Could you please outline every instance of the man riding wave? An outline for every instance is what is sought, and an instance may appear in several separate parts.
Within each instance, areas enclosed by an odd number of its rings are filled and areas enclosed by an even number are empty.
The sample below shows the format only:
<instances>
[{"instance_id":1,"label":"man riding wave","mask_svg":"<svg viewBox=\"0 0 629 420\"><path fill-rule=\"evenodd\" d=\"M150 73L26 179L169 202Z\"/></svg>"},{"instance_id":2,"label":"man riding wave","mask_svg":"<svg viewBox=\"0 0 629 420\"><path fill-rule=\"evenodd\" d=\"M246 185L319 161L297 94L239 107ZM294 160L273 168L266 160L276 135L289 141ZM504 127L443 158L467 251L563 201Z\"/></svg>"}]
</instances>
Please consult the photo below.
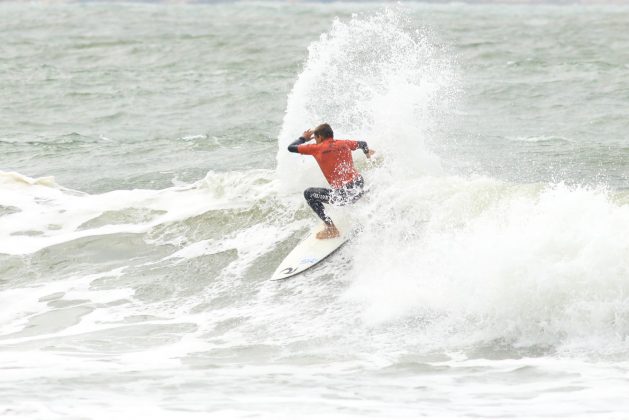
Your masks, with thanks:
<instances>
[{"instance_id":1,"label":"man riding wave","mask_svg":"<svg viewBox=\"0 0 629 420\"><path fill-rule=\"evenodd\" d=\"M325 123L312 130L308 129L296 140L287 147L290 152L313 156L317 162L324 176L332 188L309 188L304 191L304 195L308 204L323 221L326 225L325 229L317 233L316 238L323 239L338 237L340 233L329 216L325 213L324 204L343 205L356 202L364 193L364 179L354 166L351 152L360 148L369 159L375 153L364 141L344 140L337 140L333 138L333 131L329 124ZM312 139L314 134L315 144L304 144Z\"/></svg>"}]
</instances>

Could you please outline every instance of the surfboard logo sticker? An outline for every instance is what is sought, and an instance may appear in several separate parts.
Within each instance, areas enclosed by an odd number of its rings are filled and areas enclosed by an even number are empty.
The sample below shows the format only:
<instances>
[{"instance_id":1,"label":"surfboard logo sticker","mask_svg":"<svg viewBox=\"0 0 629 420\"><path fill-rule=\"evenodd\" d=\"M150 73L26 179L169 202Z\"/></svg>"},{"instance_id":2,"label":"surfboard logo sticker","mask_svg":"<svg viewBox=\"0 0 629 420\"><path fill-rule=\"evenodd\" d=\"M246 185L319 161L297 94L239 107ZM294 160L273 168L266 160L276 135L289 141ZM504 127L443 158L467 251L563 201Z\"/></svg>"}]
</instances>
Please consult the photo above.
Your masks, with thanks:
<instances>
[{"instance_id":1,"label":"surfboard logo sticker","mask_svg":"<svg viewBox=\"0 0 629 420\"><path fill-rule=\"evenodd\" d=\"M297 268L289 267L286 268L280 272L283 274L290 274L297 270Z\"/></svg>"}]
</instances>

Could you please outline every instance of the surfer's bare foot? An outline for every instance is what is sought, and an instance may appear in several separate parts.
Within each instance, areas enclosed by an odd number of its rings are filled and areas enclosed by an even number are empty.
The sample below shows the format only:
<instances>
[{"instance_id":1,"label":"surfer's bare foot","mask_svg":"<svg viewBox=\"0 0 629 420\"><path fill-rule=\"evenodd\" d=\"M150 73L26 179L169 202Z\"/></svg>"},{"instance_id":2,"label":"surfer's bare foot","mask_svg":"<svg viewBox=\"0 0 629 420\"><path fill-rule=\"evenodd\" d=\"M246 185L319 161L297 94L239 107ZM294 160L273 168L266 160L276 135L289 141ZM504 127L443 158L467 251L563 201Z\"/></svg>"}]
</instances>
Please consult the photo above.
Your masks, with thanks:
<instances>
[{"instance_id":1,"label":"surfer's bare foot","mask_svg":"<svg viewBox=\"0 0 629 420\"><path fill-rule=\"evenodd\" d=\"M316 236L317 239L327 239L334 238L340 236L340 233L337 228L333 225L332 226L328 226L323 230L317 233Z\"/></svg>"}]
</instances>

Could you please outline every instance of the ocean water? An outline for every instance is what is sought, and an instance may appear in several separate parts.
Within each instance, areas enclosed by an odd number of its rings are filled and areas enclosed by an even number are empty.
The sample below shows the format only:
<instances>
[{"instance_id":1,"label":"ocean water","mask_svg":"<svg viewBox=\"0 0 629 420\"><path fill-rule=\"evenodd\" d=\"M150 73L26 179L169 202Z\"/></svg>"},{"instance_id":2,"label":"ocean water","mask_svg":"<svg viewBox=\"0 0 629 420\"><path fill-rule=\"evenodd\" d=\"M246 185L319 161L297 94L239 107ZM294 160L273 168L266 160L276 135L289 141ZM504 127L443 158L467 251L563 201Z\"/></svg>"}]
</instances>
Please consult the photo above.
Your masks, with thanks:
<instances>
[{"instance_id":1,"label":"ocean water","mask_svg":"<svg viewBox=\"0 0 629 420\"><path fill-rule=\"evenodd\" d=\"M0 3L0 395L0 415L6 419L215 418L556 418L621 419L629 417L629 145L627 130L629 103L629 8L623 6L346 3L237 3L210 4ZM325 183L311 159L287 153L286 146L306 128L329 121L339 138L364 139L378 153L371 162L356 153L356 162L371 191L349 210L361 226L361 233L324 263L285 282L268 281L276 266L316 221L300 192Z\"/></svg>"}]
</instances>

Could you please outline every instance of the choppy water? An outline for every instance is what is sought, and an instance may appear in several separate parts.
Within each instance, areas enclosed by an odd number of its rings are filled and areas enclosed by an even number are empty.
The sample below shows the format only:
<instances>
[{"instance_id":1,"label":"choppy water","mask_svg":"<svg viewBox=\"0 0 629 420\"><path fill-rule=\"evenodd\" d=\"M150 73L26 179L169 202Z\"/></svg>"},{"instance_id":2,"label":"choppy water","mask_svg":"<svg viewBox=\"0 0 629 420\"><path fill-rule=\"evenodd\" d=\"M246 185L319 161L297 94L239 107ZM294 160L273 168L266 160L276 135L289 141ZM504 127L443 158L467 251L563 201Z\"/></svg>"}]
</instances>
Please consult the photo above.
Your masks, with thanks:
<instances>
[{"instance_id":1,"label":"choppy water","mask_svg":"<svg viewBox=\"0 0 629 420\"><path fill-rule=\"evenodd\" d=\"M626 133L629 99L628 7L384 4L364 3L330 4L241 3L206 5L120 4L0 4L0 111L0 412L4 418L294 418L491 417L542 418L626 418L629 413L629 145ZM276 266L316 220L301 198L303 187L324 183L312 161L285 152L285 146L304 129L325 120L332 124L339 137L364 139L379 153L376 162L356 161L372 190L351 211L363 224L361 234L321 266L285 282L267 281Z\"/></svg>"}]
</instances>

